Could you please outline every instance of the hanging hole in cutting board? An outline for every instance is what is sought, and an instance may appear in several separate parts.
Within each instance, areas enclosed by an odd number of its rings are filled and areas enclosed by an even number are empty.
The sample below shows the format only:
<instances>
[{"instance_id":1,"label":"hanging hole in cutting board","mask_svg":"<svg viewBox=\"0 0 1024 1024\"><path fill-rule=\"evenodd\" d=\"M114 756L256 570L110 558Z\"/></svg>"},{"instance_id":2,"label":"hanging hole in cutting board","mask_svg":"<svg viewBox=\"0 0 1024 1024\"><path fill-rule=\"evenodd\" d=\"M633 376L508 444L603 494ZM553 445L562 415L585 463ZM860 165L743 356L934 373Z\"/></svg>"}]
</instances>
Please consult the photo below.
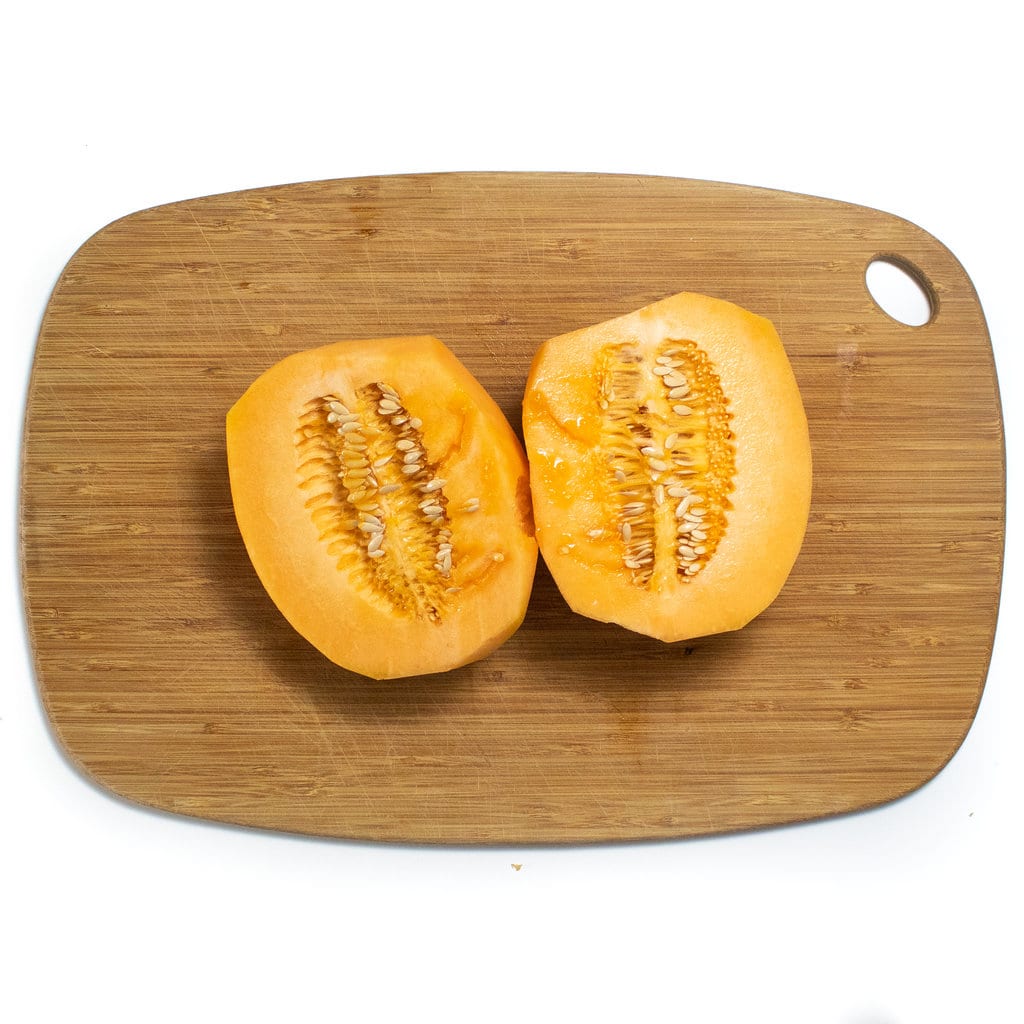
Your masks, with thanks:
<instances>
[{"instance_id":1,"label":"hanging hole in cutting board","mask_svg":"<svg viewBox=\"0 0 1024 1024\"><path fill-rule=\"evenodd\" d=\"M865 271L865 283L869 293L879 307L894 320L909 326L922 326L931 320L935 311L934 293L925 276L915 267L907 261L893 256L877 256L870 261Z\"/></svg>"}]
</instances>

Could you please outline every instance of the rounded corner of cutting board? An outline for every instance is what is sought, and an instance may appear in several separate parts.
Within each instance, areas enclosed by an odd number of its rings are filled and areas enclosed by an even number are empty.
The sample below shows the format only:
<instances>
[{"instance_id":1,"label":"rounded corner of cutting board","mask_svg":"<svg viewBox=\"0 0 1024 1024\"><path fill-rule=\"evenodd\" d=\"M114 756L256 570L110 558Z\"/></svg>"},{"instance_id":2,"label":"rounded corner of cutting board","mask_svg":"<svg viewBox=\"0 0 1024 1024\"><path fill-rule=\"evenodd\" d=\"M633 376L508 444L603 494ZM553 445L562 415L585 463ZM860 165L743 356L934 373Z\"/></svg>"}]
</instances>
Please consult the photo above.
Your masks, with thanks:
<instances>
[{"instance_id":1,"label":"rounded corner of cutting board","mask_svg":"<svg viewBox=\"0 0 1024 1024\"><path fill-rule=\"evenodd\" d=\"M93 763L83 745L67 734L63 713L52 706L48 688L36 669L36 691L46 720L47 730L55 752L82 783L106 797L133 808L154 811L167 811L171 809L158 803L151 803L137 797L131 790L110 778L99 765Z\"/></svg>"},{"instance_id":2,"label":"rounded corner of cutting board","mask_svg":"<svg viewBox=\"0 0 1024 1024\"><path fill-rule=\"evenodd\" d=\"M146 215L175 204L168 203L133 211L120 215L96 228L78 245L68 258L59 274L47 307L53 303L64 277L74 274L78 264L88 258L94 249L102 245L107 237L121 233L130 233L131 226Z\"/></svg>"}]
</instances>

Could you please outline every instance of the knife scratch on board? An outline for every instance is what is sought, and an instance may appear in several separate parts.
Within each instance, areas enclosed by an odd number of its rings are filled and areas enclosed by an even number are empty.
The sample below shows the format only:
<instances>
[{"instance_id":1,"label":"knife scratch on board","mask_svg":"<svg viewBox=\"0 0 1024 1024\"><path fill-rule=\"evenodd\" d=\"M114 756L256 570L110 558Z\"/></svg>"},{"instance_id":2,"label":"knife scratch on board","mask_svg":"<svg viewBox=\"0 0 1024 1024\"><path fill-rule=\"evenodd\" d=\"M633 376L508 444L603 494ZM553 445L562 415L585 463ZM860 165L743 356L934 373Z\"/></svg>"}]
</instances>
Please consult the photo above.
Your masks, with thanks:
<instances>
[{"instance_id":1,"label":"knife scratch on board","mask_svg":"<svg viewBox=\"0 0 1024 1024\"><path fill-rule=\"evenodd\" d=\"M218 269L223 280L228 287L231 294L251 329L256 330L258 326L253 320L248 309L241 299L236 288L232 286L231 279L228 273L209 238L202 224L190 206L186 206L187 211L209 253Z\"/></svg>"}]
</instances>

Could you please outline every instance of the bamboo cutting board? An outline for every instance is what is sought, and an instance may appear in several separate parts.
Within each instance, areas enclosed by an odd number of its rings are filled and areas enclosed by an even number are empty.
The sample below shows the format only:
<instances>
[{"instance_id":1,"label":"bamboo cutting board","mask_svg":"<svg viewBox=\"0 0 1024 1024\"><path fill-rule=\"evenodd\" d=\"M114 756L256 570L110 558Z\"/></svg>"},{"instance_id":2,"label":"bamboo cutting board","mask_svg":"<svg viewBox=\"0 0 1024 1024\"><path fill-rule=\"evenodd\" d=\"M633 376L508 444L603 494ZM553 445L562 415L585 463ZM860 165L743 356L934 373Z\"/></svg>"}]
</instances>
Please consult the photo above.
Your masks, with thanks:
<instances>
[{"instance_id":1,"label":"bamboo cutting board","mask_svg":"<svg viewBox=\"0 0 1024 1024\"><path fill-rule=\"evenodd\" d=\"M573 174L450 174L384 177L290 185L182 202L134 214L103 228L74 255L54 290L41 329L28 398L21 503L23 584L40 689L56 734L75 765L103 787L143 805L219 821L328 836L425 842L532 843L690 836L805 820L874 806L914 790L935 775L955 752L974 717L987 671L998 603L1004 526L1004 458L998 393L986 324L971 283L951 253L918 227L877 211L803 196L679 179ZM260 587L235 526L225 466L224 414L251 381L284 354L346 338L429 333L441 337L485 384L518 430L525 377L535 348L545 338L618 315L683 289L724 297L774 321L790 354L809 416L816 484L807 538L792 577L774 605L743 631L671 646L572 615L541 566L524 627L489 659L446 675L377 684L335 668L290 629ZM864 288L865 266L882 253L915 267L934 302L932 321L915 329L889 319Z\"/></svg>"}]
</instances>

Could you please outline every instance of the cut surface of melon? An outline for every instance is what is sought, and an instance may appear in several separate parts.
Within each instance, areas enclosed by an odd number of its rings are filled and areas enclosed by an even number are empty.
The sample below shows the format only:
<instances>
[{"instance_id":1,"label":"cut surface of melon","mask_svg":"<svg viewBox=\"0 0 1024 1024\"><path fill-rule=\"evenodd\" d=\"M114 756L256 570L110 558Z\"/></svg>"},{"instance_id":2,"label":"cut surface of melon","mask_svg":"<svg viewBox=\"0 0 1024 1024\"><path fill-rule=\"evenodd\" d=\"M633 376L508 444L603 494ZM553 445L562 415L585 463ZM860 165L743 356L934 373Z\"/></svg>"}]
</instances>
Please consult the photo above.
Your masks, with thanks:
<instances>
[{"instance_id":1,"label":"cut surface of melon","mask_svg":"<svg viewBox=\"0 0 1024 1024\"><path fill-rule=\"evenodd\" d=\"M505 416L480 384L445 345L430 336L347 341L291 355L261 374L227 415L227 457L236 518L254 568L271 598L291 625L329 659L364 676L383 679L446 671L485 657L517 629L525 615L536 564L525 455Z\"/></svg>"},{"instance_id":2,"label":"cut surface of melon","mask_svg":"<svg viewBox=\"0 0 1024 1024\"><path fill-rule=\"evenodd\" d=\"M575 612L670 642L741 628L773 602L788 578L803 543L811 497L811 452L807 420L793 370L777 332L767 320L726 301L683 292L621 317L545 341L533 361L524 399L524 435L528 453L536 530L541 552L564 598Z\"/></svg>"}]
</instances>

